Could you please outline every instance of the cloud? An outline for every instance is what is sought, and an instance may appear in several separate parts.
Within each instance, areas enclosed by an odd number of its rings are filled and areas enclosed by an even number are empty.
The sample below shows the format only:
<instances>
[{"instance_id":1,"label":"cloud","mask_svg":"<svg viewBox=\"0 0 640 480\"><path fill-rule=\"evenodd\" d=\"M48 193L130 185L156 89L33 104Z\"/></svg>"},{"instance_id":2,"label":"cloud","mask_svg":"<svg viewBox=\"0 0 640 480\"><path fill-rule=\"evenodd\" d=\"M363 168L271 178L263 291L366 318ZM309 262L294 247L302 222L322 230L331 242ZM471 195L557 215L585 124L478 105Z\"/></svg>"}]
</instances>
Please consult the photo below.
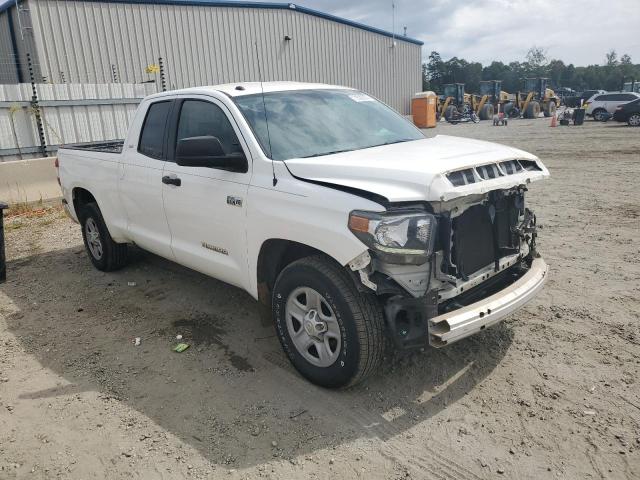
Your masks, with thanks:
<instances>
[{"instance_id":1,"label":"cloud","mask_svg":"<svg viewBox=\"0 0 640 480\"><path fill-rule=\"evenodd\" d=\"M425 58L435 49L446 59L454 56L487 64L494 60L506 62L523 60L529 48L534 45L547 49L549 57L577 65L602 64L606 52L613 48L621 55L627 52L636 63L640 63L640 38L637 33L640 28L640 2L636 0L540 0L431 0L423 2L396 0L395 31L401 34L407 25L407 35L424 41L423 54ZM338 0L301 0L302 5L390 31L392 27L392 12L391 1L385 0L352 1L348 3Z\"/></svg>"}]
</instances>

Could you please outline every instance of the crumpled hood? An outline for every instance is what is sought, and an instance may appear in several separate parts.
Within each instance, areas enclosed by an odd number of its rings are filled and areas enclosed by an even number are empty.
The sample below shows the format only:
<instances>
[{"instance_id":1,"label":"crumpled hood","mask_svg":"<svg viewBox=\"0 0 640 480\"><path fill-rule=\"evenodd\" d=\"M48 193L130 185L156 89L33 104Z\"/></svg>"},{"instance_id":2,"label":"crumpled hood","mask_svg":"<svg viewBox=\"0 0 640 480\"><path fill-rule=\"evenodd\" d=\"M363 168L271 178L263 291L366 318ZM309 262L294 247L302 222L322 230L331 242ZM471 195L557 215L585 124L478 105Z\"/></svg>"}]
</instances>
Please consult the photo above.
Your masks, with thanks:
<instances>
[{"instance_id":1,"label":"crumpled hood","mask_svg":"<svg viewBox=\"0 0 640 480\"><path fill-rule=\"evenodd\" d=\"M438 135L437 137L311 158L286 160L285 163L291 173L298 178L358 189L383 196L391 202L412 201L443 201L475 193L484 193L491 190L508 188L548 177L549 172L536 156L518 149L494 143L454 136ZM536 170L521 170L516 173L483 180L476 175L477 182L455 187L447 178L446 173L500 162L508 160L533 160L537 166Z\"/></svg>"}]
</instances>

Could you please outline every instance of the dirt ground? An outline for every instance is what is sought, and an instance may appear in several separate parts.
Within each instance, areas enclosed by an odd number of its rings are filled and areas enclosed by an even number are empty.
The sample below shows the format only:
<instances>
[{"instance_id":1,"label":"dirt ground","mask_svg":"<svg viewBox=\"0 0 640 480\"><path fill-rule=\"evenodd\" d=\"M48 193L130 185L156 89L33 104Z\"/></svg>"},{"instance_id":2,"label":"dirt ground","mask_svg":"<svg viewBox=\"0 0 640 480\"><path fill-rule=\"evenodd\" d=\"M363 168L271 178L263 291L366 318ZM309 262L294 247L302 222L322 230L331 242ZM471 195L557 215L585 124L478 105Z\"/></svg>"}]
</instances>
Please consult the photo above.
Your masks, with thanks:
<instances>
[{"instance_id":1,"label":"dirt ground","mask_svg":"<svg viewBox=\"0 0 640 480\"><path fill-rule=\"evenodd\" d=\"M272 326L260 324L257 304L244 292L144 252L134 251L132 264L121 272L105 274L93 269L83 250L79 228L56 211L38 218L18 217L7 222L9 282L0 287L0 478L88 478L375 479L625 479L640 478L640 199L640 130L612 123L550 129L546 119L513 121L508 127L492 127L488 121L477 125L441 125L426 134L452 134L497 141L532 151L543 159L553 175L550 180L530 186L529 198L542 225L539 246L552 271L544 291L524 309L497 326L442 350L386 358L381 373L366 383L346 391L328 391L311 385L294 372L282 354ZM192 347L179 355L171 350L179 333Z\"/></svg>"}]
</instances>

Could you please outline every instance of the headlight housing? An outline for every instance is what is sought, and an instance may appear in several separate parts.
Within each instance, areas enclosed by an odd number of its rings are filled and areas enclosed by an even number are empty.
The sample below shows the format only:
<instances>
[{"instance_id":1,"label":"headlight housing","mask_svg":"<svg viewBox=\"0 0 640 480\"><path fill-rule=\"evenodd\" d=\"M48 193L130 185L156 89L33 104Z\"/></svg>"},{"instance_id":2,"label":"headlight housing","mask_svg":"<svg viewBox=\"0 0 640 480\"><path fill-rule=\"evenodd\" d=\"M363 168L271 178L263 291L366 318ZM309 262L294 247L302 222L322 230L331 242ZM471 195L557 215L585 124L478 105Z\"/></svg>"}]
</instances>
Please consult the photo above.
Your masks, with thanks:
<instances>
[{"instance_id":1,"label":"headlight housing","mask_svg":"<svg viewBox=\"0 0 640 480\"><path fill-rule=\"evenodd\" d=\"M398 264L424 264L432 254L435 244L437 220L434 215L415 209L404 209L385 212L352 211L350 215L348 224L350 231L366 245L374 251L378 257L389 263Z\"/></svg>"}]
</instances>

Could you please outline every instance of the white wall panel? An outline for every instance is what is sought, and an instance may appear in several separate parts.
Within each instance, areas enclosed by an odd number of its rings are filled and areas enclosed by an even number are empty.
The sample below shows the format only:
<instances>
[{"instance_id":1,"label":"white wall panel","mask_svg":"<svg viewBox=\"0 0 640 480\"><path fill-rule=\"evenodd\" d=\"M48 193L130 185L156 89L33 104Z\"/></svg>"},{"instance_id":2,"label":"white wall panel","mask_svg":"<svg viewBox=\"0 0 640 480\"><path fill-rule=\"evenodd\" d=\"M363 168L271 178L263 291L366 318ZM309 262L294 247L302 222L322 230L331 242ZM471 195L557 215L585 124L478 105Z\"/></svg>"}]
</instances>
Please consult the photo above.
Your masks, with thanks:
<instances>
[{"instance_id":1,"label":"white wall panel","mask_svg":"<svg viewBox=\"0 0 640 480\"><path fill-rule=\"evenodd\" d=\"M153 79L160 83L159 75L144 73L145 67L163 58L166 68L167 87L172 88L233 82L258 80L255 46L256 41L262 65L263 80L293 80L341 84L361 89L379 98L405 114L409 113L411 96L421 89L421 46L398 37L395 42L389 37L360 28L289 9L94 2L59 0L39 0L30 4L36 44L47 55L39 55L43 76L52 79L59 78L62 71L68 82L81 83L112 83L111 64L116 65L120 81L130 83ZM285 34L293 39L288 42L284 40Z\"/></svg>"}]
</instances>

